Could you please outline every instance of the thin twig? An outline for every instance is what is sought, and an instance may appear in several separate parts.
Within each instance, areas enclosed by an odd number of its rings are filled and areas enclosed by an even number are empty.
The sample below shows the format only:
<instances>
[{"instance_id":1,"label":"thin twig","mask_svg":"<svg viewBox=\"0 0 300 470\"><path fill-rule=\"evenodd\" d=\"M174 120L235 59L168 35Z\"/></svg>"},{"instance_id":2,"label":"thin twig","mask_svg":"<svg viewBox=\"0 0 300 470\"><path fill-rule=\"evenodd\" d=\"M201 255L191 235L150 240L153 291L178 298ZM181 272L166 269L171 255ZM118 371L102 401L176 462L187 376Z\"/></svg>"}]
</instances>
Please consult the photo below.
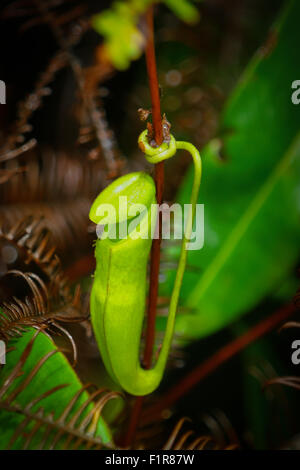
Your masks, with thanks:
<instances>
[{"instance_id":1,"label":"thin twig","mask_svg":"<svg viewBox=\"0 0 300 470\"><path fill-rule=\"evenodd\" d=\"M37 141L34 137L27 142L19 147L12 150L8 151L2 155L0 155L0 163L5 162L13 159L16 158L22 154L27 152L33 148L37 145Z\"/></svg>"}]
</instances>

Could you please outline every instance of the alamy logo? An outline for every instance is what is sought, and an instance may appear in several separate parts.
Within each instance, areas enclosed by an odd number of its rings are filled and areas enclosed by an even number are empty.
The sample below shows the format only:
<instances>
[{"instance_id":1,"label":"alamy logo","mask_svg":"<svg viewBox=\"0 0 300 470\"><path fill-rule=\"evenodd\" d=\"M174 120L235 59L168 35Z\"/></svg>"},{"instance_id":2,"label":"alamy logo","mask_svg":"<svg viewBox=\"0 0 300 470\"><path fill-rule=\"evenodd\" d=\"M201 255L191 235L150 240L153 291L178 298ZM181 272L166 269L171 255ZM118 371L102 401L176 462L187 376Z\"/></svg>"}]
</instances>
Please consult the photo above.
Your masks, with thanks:
<instances>
[{"instance_id":1,"label":"alamy logo","mask_svg":"<svg viewBox=\"0 0 300 470\"><path fill-rule=\"evenodd\" d=\"M0 80L0 104L6 104L6 86L4 81Z\"/></svg>"},{"instance_id":2,"label":"alamy logo","mask_svg":"<svg viewBox=\"0 0 300 470\"><path fill-rule=\"evenodd\" d=\"M292 94L291 99L292 103L295 105L299 105L300 103L300 80L296 80L292 82L292 89L295 90Z\"/></svg>"},{"instance_id":3,"label":"alamy logo","mask_svg":"<svg viewBox=\"0 0 300 470\"><path fill-rule=\"evenodd\" d=\"M162 229L161 238L164 240L182 240L185 236L188 242L187 246L187 250L199 250L203 248L204 242L204 204L196 204L194 215L194 223L192 224L191 219L192 205L188 204L181 205L176 203L170 206L166 203L159 205L153 203L149 209L143 204L136 204L128 202L127 196L119 196L119 207L117 212L114 205L108 203L100 205L97 209L97 216L101 219L97 226L96 232L99 239L103 240L107 238L111 240L122 239L155 239L159 238L159 231L157 225L157 216L160 212L162 216Z\"/></svg>"},{"instance_id":4,"label":"alamy logo","mask_svg":"<svg viewBox=\"0 0 300 470\"><path fill-rule=\"evenodd\" d=\"M6 346L4 342L5 341L0 340L0 364L5 364L6 362Z\"/></svg>"},{"instance_id":5,"label":"alamy logo","mask_svg":"<svg viewBox=\"0 0 300 470\"><path fill-rule=\"evenodd\" d=\"M292 353L291 360L294 365L299 365L300 363L300 340L294 340L291 346L295 351Z\"/></svg>"}]
</instances>

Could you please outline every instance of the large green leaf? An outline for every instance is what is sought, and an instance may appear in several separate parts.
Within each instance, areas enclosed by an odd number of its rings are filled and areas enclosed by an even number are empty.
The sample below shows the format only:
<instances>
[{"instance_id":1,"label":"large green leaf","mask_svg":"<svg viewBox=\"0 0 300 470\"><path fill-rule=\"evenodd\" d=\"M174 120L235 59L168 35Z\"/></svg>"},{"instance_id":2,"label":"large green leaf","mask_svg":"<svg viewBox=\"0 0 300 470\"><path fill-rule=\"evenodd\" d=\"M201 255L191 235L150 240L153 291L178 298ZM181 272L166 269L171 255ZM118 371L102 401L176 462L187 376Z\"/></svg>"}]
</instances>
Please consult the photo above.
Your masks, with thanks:
<instances>
[{"instance_id":1,"label":"large green leaf","mask_svg":"<svg viewBox=\"0 0 300 470\"><path fill-rule=\"evenodd\" d=\"M7 353L7 362L0 372L0 448L5 450L8 446L16 449L23 448L30 433L36 424L38 426L35 436L30 442L29 448L35 448L47 433L47 419L54 421L61 417L64 411L78 392L78 395L65 419L61 419L60 425L48 427L48 438L49 442L59 436L56 447L64 446L68 437L74 444L81 435L76 435L79 425L93 406L91 401L79 415L77 421L70 427L75 431L70 433L61 431L89 398L89 394L85 391L79 392L83 388L80 381L64 355L59 351L49 337L40 332L34 340L31 351L21 369L22 373L14 378L4 396L1 396L1 392L13 370L19 362L22 355L32 339L35 331L30 329L12 344L15 349ZM102 417L95 416L97 422L93 436L105 445L111 444L111 432ZM50 355L49 356L29 382L30 375L41 359ZM12 397L16 390L22 383L26 385L22 389L10 403L5 405L8 396ZM42 411L46 420L36 421L34 417L38 410ZM29 412L34 418L26 422ZM48 394L53 388L58 388L52 393ZM32 407L27 406L36 400ZM14 432L19 431L17 437ZM41 400L37 398L45 396ZM23 424L24 428L19 427Z\"/></svg>"},{"instance_id":2,"label":"large green leaf","mask_svg":"<svg viewBox=\"0 0 300 470\"><path fill-rule=\"evenodd\" d=\"M250 64L228 103L222 117L220 137L209 144L203 153L203 178L199 202L205 204L205 244L203 250L189 252L189 264L198 267L202 274L188 271L185 275L181 301L196 312L178 316L176 331L195 338L209 334L225 326L238 316L248 311L281 285L295 263L299 252L300 230L299 218L300 180L300 106L293 105L291 99L293 81L299 77L300 57L297 46L300 42L300 2L291 1L274 27L272 33L271 49L261 48ZM179 200L183 203L188 202L193 173L189 171L179 195ZM224 160L217 154L221 147ZM168 286L173 282L169 279Z\"/></svg>"}]
</instances>

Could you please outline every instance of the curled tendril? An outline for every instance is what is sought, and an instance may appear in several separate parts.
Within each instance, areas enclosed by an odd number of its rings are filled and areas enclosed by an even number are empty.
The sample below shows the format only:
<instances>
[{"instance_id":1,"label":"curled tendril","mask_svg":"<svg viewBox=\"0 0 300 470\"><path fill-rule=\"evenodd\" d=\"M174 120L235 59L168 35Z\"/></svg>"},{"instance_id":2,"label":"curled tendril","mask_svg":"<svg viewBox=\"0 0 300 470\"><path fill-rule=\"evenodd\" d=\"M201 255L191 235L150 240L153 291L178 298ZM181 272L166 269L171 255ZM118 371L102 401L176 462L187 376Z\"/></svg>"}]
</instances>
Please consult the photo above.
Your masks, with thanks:
<instances>
[{"instance_id":1,"label":"curled tendril","mask_svg":"<svg viewBox=\"0 0 300 470\"><path fill-rule=\"evenodd\" d=\"M148 130L144 130L140 135L138 139L138 143L140 148L145 155L146 160L151 164L155 164L170 158L176 154L177 148L177 143L173 135L170 135L170 143L164 142L158 147L153 147L149 144L148 139Z\"/></svg>"}]
</instances>

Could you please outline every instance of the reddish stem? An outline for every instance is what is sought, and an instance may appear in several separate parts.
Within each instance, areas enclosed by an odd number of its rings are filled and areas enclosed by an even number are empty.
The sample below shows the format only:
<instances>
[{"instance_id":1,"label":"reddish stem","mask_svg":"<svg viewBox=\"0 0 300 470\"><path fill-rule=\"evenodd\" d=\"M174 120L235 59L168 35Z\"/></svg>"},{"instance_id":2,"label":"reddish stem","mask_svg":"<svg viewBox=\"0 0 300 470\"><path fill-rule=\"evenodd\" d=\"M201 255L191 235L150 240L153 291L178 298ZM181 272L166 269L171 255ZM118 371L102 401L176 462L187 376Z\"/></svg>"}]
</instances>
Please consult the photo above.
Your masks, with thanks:
<instances>
[{"instance_id":1,"label":"reddish stem","mask_svg":"<svg viewBox=\"0 0 300 470\"><path fill-rule=\"evenodd\" d=\"M161 241L162 213L159 211L159 216L157 221L159 229L159 238L153 240L151 252L150 267L150 278L149 295L147 319L146 340L144 354L144 367L148 370L151 366L153 349L155 338L155 326L157 303L159 284L160 253ZM157 203L161 206L163 194L164 174L164 163L162 162L155 165L155 175L156 191Z\"/></svg>"},{"instance_id":2,"label":"reddish stem","mask_svg":"<svg viewBox=\"0 0 300 470\"><path fill-rule=\"evenodd\" d=\"M165 394L160 398L158 402L149 408L143 415L143 425L160 419L161 412L169 407L182 397L204 378L213 372L219 366L241 351L251 343L264 335L284 321L296 311L295 304L288 304L268 317L239 337L219 350L212 356L194 369L189 373Z\"/></svg>"},{"instance_id":3,"label":"reddish stem","mask_svg":"<svg viewBox=\"0 0 300 470\"><path fill-rule=\"evenodd\" d=\"M144 367L147 369L151 368L154 343L155 339L155 326L159 281L160 254L161 238L161 213L159 213L158 223L159 231L159 238L153 240L151 252L150 267L150 277L149 296L147 318L146 339L143 360ZM154 42L153 13L153 7L150 7L146 13L147 35L147 41L145 53L149 85L152 107L152 122L154 134L154 138L157 145L161 145L163 141L163 134L161 113L159 87L157 73ZM138 424L140 419L143 401L143 397L138 397L135 401L131 414L127 433L125 437L124 446L128 446L133 442ZM161 162L155 165L156 200L159 205L162 204L164 180L164 163Z\"/></svg>"},{"instance_id":4,"label":"reddish stem","mask_svg":"<svg viewBox=\"0 0 300 470\"><path fill-rule=\"evenodd\" d=\"M159 213L159 217L157 221L159 228L159 238L153 240L150 264L150 281L149 294L146 342L144 353L144 364L145 368L151 368L152 357L155 335L155 324L159 279L160 255L161 233L161 213ZM148 35L147 40L146 52L145 50L148 77L152 106L152 117L154 136L157 145L161 145L163 141L163 135L161 113L159 87L157 75L157 71L155 54L153 24L153 7L148 9L146 16L147 28ZM155 165L156 200L159 205L162 204L164 180L164 163L161 162Z\"/></svg>"},{"instance_id":5,"label":"reddish stem","mask_svg":"<svg viewBox=\"0 0 300 470\"><path fill-rule=\"evenodd\" d=\"M161 145L163 141L163 136L162 123L160 101L159 85L158 80L155 54L154 39L153 14L153 7L150 7L146 13L147 35L147 41L145 53L146 57L147 72L148 76L149 86L151 98L152 108L152 120L154 133L154 137L157 145Z\"/></svg>"},{"instance_id":6,"label":"reddish stem","mask_svg":"<svg viewBox=\"0 0 300 470\"><path fill-rule=\"evenodd\" d=\"M146 341L144 353L144 366L149 369L151 366L153 349L155 337L155 325L157 302L159 282L160 253L161 237L161 213L159 213L159 218L157 222L159 225L159 238L153 240L150 264L150 282L148 308L146 337ZM146 14L147 32L146 61L148 77L152 106L152 118L154 137L157 145L161 145L163 141L163 137L161 113L159 87L157 75L154 40L153 11L153 7L150 7ZM164 179L164 163L162 162L155 165L156 198L159 205L162 204Z\"/></svg>"}]
</instances>

